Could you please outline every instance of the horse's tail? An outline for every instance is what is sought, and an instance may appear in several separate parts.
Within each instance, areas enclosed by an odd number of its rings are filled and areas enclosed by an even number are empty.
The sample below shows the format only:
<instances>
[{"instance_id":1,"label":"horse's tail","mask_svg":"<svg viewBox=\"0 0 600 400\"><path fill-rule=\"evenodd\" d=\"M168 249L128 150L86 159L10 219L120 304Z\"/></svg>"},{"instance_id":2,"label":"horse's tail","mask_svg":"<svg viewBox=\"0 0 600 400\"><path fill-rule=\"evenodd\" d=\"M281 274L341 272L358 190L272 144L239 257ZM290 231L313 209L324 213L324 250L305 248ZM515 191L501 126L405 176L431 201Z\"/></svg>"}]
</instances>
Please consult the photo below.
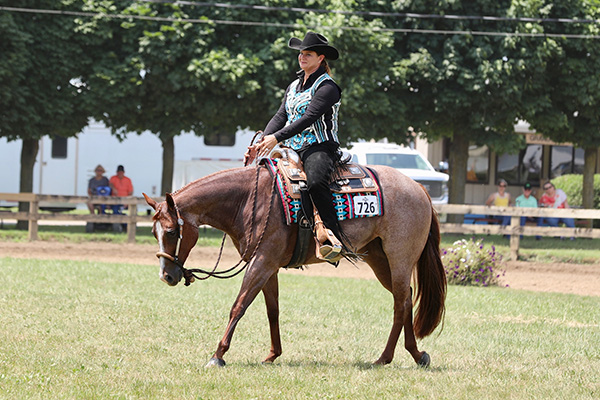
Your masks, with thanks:
<instances>
[{"instance_id":1,"label":"horse's tail","mask_svg":"<svg viewBox=\"0 0 600 400\"><path fill-rule=\"evenodd\" d=\"M445 271L440 255L440 228L436 211L432 208L432 215L429 235L424 249L417 263L416 279L417 287L416 295L414 301L419 303L414 320L414 330L416 338L422 338L430 335L443 320L445 312L445 301L447 289L447 283Z\"/></svg>"}]
</instances>

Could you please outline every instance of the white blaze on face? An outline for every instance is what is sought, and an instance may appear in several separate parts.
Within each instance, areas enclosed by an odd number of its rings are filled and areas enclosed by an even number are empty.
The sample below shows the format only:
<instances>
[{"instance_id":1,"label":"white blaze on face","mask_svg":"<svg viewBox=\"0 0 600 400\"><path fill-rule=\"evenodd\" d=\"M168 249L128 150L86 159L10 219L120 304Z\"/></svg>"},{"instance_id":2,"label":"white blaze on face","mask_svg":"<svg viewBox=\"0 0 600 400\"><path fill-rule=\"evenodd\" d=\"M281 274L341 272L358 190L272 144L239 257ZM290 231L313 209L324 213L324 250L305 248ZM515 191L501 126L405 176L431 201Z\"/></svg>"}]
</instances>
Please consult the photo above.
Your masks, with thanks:
<instances>
[{"instance_id":1,"label":"white blaze on face","mask_svg":"<svg viewBox=\"0 0 600 400\"><path fill-rule=\"evenodd\" d=\"M161 224L159 223L161 222L156 221L155 224L155 230L159 247L160 252L164 252L163 235L163 229Z\"/></svg>"},{"instance_id":2,"label":"white blaze on face","mask_svg":"<svg viewBox=\"0 0 600 400\"><path fill-rule=\"evenodd\" d=\"M161 224L157 221L155 223L155 230L157 239L159 246L159 251L163 253L165 252L163 240L163 229ZM161 280L163 279L162 266L164 262L163 258L161 256L160 260L161 268L159 272L159 277Z\"/></svg>"}]
</instances>

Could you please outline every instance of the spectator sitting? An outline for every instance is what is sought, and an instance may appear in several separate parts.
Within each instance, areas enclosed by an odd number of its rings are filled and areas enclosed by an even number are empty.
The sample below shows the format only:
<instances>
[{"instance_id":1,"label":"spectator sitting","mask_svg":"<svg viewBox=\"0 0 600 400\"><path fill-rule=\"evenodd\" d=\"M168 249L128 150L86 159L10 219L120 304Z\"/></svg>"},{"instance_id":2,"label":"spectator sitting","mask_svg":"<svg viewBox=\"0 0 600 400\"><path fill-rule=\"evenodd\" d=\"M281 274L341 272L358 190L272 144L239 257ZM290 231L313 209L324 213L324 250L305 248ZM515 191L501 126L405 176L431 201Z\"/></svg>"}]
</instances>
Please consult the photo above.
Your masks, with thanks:
<instances>
[{"instance_id":1,"label":"spectator sitting","mask_svg":"<svg viewBox=\"0 0 600 400\"><path fill-rule=\"evenodd\" d=\"M118 165L116 174L110 178L110 184L113 190L113 195L121 197L130 196L133 194L133 187L130 178L125 176L124 168L122 165Z\"/></svg>"},{"instance_id":2,"label":"spectator sitting","mask_svg":"<svg viewBox=\"0 0 600 400\"><path fill-rule=\"evenodd\" d=\"M125 174L123 165L118 165L116 174L110 178L110 183L112 190L112 195L121 197L130 196L133 194L133 187L130 178L126 177ZM122 205L116 205L111 208L113 208L113 212L117 214L121 214Z\"/></svg>"},{"instance_id":3,"label":"spectator sitting","mask_svg":"<svg viewBox=\"0 0 600 400\"><path fill-rule=\"evenodd\" d=\"M540 206L542 207L559 209L564 208L570 208L567 200L567 196L564 191L556 188L549 180L543 187L545 192L540 199ZM545 222L548 226L557 227L561 221L569 228L575 228L574 219L570 218L540 217L538 221L538 226L543 226ZM571 237L571 241L576 238Z\"/></svg>"},{"instance_id":4,"label":"spectator sitting","mask_svg":"<svg viewBox=\"0 0 600 400\"><path fill-rule=\"evenodd\" d=\"M512 204L512 201L510 193L506 192L507 182L503 179L498 180L498 191L491 194L486 201L486 205L489 206L493 205L500 207L507 207ZM501 216L501 225L508 225L510 222L510 216Z\"/></svg>"},{"instance_id":5,"label":"spectator sitting","mask_svg":"<svg viewBox=\"0 0 600 400\"><path fill-rule=\"evenodd\" d=\"M522 186L523 193L515 199L515 203L516 207L524 207L537 208L538 206L537 199L532 195L532 186L528 181ZM520 225L524 226L527 221L536 222L536 218L532 217L527 217L523 216L520 220Z\"/></svg>"},{"instance_id":6,"label":"spectator sitting","mask_svg":"<svg viewBox=\"0 0 600 400\"><path fill-rule=\"evenodd\" d=\"M90 179L88 185L88 196L93 196L98 195L98 188L103 187L110 187L109 179L103 175L106 171L100 164L95 167L95 176ZM95 205L89 201L88 206L89 211L93 214L95 213Z\"/></svg>"}]
</instances>

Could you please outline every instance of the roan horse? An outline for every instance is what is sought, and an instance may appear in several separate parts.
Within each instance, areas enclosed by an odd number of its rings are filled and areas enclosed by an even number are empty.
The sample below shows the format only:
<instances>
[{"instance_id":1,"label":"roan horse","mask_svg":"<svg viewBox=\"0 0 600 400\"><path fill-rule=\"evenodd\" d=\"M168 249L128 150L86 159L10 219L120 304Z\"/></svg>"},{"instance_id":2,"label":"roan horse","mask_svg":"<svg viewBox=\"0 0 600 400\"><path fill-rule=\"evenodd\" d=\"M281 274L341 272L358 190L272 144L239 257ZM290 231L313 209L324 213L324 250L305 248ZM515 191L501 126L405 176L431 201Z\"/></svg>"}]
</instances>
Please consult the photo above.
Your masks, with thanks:
<instances>
[{"instance_id":1,"label":"roan horse","mask_svg":"<svg viewBox=\"0 0 600 400\"><path fill-rule=\"evenodd\" d=\"M209 225L229 235L247 267L239 293L231 309L229 321L225 333L207 366L225 366L223 356L228 351L236 325L261 290L264 295L270 329L271 349L263 363L271 363L282 354L279 326L278 270L290 262L298 233L297 225L288 226L285 221L281 203L273 191L274 181L264 166L231 169L218 172L190 183L174 193L166 195L166 201L158 203L144 194L147 202L156 212L153 218L153 232L159 244L160 279L172 286L177 285L184 276L188 285L189 271L182 267L199 236L198 226ZM370 166L377 172L384 198L385 210L382 216L341 221L343 230L384 287L392 293L394 304L393 324L385 349L375 364L386 364L392 361L399 336L404 326L405 347L419 366L429 366L430 358L426 352L418 350L416 340L431 334L444 318L446 291L446 278L439 251L440 236L438 219L427 193L421 185L392 168L380 166ZM418 305L413 326L411 277L413 273L416 285L414 300ZM314 244L304 265L321 262L315 256Z\"/></svg>"}]
</instances>

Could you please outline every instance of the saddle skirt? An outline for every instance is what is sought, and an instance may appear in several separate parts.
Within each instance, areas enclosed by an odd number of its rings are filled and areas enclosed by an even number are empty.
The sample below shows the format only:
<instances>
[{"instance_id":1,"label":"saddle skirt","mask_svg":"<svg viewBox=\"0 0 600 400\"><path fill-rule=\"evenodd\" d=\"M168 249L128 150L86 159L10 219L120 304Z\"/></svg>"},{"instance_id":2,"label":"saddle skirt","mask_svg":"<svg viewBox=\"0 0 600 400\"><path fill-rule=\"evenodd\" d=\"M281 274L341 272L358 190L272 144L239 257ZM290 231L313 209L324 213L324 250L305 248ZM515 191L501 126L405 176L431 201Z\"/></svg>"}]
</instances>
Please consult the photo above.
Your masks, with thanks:
<instances>
[{"instance_id":1,"label":"saddle skirt","mask_svg":"<svg viewBox=\"0 0 600 400\"><path fill-rule=\"evenodd\" d=\"M383 215L383 200L378 181L374 172L368 168L357 164L349 163L339 168L335 173L336 179L330 183L333 203L339 220L379 216ZM284 149L272 154L272 158L263 158L260 162L266 166L270 172L276 179L278 193L283 206L286 221L288 225L298 222L301 205L301 190L307 189L306 177L299 158L296 153L288 149Z\"/></svg>"}]
</instances>

